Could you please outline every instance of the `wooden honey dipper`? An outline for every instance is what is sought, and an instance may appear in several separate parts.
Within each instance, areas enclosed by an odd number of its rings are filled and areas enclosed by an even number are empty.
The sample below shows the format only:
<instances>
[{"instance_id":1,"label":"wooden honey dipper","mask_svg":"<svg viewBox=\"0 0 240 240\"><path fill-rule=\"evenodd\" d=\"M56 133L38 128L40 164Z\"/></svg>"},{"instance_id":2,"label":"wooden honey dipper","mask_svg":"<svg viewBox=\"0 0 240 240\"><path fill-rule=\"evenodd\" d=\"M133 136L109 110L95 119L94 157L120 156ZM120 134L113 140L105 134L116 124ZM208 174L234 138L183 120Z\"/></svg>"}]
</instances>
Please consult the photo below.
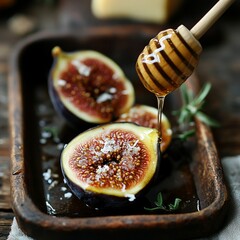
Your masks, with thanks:
<instances>
[{"instance_id":1,"label":"wooden honey dipper","mask_svg":"<svg viewBox=\"0 0 240 240\"><path fill-rule=\"evenodd\" d=\"M156 96L163 97L178 88L192 74L198 63L200 54L202 51L202 47L198 40L202 37L205 33L231 5L236 0L219 0L195 26L189 31L185 26L181 25L175 30L169 29L162 31L154 38L150 40L149 45L147 45L137 59L136 68L139 77L143 84L149 91L153 92Z\"/></svg>"}]
</instances>

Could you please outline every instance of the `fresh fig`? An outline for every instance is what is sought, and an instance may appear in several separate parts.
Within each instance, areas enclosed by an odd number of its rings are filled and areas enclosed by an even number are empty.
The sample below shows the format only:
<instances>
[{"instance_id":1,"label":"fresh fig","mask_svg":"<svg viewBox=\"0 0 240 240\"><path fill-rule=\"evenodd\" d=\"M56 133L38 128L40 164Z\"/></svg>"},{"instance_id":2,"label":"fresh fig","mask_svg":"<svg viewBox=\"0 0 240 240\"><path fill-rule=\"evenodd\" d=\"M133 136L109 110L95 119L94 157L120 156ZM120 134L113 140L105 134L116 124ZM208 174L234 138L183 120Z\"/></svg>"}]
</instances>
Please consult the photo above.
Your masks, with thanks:
<instances>
[{"instance_id":1,"label":"fresh fig","mask_svg":"<svg viewBox=\"0 0 240 240\"><path fill-rule=\"evenodd\" d=\"M52 54L54 57L54 63L50 72L49 81L49 90L52 102L56 110L62 114L69 122L75 125L81 123L82 120L88 123L106 123L111 121L130 108L134 101L134 90L132 85L118 65L109 58L98 52L90 50L67 53L62 51L59 46L52 49Z\"/></svg>"},{"instance_id":2,"label":"fresh fig","mask_svg":"<svg viewBox=\"0 0 240 240\"><path fill-rule=\"evenodd\" d=\"M150 106L144 105L134 105L130 110L125 113L121 114L117 121L120 122L133 122L139 125L152 128L158 128L158 110L155 108ZM162 116L162 124L161 126L162 130L162 134L161 151L163 152L166 150L170 143L172 138L172 133L170 121L168 119L164 113Z\"/></svg>"},{"instance_id":3,"label":"fresh fig","mask_svg":"<svg viewBox=\"0 0 240 240\"><path fill-rule=\"evenodd\" d=\"M111 207L121 206L125 204L130 203L139 197L150 184L158 172L160 156L158 137L158 131L154 129L143 127L133 123L119 123L115 122L95 127L84 132L73 139L64 149L61 155L61 168L66 181L74 194L89 206L100 209Z\"/></svg>"}]
</instances>

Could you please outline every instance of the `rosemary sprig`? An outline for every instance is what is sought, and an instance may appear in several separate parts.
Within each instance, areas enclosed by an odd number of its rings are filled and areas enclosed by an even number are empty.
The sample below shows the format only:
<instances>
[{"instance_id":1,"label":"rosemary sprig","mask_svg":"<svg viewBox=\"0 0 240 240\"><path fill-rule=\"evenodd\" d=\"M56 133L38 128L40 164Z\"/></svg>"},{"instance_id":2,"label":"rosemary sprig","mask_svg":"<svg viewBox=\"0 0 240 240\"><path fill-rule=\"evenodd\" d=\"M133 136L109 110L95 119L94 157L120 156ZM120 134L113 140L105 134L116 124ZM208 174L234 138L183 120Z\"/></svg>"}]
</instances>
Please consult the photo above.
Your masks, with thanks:
<instances>
[{"instance_id":1,"label":"rosemary sprig","mask_svg":"<svg viewBox=\"0 0 240 240\"><path fill-rule=\"evenodd\" d=\"M154 202L156 206L157 207L150 208L146 208L146 207L143 209L151 211L158 210L170 211L174 211L178 209L179 209L180 203L182 200L180 198L176 198L173 204L172 203L167 206L166 207L163 203L163 199L162 194L160 191L157 196L157 198L155 202Z\"/></svg>"},{"instance_id":2,"label":"rosemary sprig","mask_svg":"<svg viewBox=\"0 0 240 240\"><path fill-rule=\"evenodd\" d=\"M178 133L178 138L183 141L186 141L189 137L194 136L195 132L195 129L189 129L191 130L187 130L179 134Z\"/></svg>"},{"instance_id":3,"label":"rosemary sprig","mask_svg":"<svg viewBox=\"0 0 240 240\"><path fill-rule=\"evenodd\" d=\"M180 110L176 111L173 112L174 115L178 116L178 123L181 129L182 129L186 128L183 126L189 126L190 123L193 122L194 117L196 117L207 125L210 126L215 127L219 127L219 123L204 113L202 111L207 96L210 91L211 87L211 83L206 83L201 90L195 97L191 89L187 88L186 84L183 84L180 88L181 97L183 102L183 105Z\"/></svg>"}]
</instances>

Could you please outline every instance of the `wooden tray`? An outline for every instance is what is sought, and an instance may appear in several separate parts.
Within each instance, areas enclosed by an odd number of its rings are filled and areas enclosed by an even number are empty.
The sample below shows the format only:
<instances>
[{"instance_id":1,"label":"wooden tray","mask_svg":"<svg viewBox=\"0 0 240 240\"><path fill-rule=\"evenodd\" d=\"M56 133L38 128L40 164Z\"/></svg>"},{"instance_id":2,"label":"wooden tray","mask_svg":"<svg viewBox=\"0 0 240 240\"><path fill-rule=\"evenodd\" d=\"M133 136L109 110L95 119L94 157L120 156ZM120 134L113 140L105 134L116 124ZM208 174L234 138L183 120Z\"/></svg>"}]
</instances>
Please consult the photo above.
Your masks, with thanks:
<instances>
[{"instance_id":1,"label":"wooden tray","mask_svg":"<svg viewBox=\"0 0 240 240\"><path fill-rule=\"evenodd\" d=\"M191 146L191 152L184 151L169 160L162 163L161 181L149 194L149 200L153 200L159 190L163 193L164 201L172 202L176 196L182 199L181 209L175 213L161 212L151 212L137 208L127 208L122 211L108 211L104 212L90 210L72 195L63 180L59 165L59 156L64 143L68 142L77 133L84 130L84 126L78 130L72 129L55 112L48 96L47 81L49 70L52 64L51 49L58 44L65 51L85 49L93 49L101 52L112 58L122 67L126 74L132 81L136 91L136 102L156 106L156 97L143 88L135 72L135 62L138 55L151 38L158 32L142 27L138 29L132 26L123 28L113 27L81 30L78 34L58 33L42 33L30 37L19 44L15 50L11 60L11 72L9 80L9 103L12 146L11 153L12 173L11 177L12 197L12 206L21 229L30 236L36 239L120 239L147 239L174 239L189 239L206 236L218 230L222 225L227 204L227 191L223 179L223 173L210 129L200 122L196 120L197 135ZM171 119L171 111L179 107L179 100L177 91L166 98L165 113Z\"/></svg>"}]
</instances>

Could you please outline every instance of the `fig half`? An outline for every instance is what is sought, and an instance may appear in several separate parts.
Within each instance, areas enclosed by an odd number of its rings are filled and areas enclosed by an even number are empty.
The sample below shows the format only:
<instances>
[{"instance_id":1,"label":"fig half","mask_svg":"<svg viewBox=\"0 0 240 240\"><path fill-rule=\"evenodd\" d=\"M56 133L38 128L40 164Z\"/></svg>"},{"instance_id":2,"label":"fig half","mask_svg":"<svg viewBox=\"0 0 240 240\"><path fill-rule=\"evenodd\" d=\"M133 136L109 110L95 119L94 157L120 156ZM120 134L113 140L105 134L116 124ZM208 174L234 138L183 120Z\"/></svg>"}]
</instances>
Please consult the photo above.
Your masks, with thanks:
<instances>
[{"instance_id":1,"label":"fig half","mask_svg":"<svg viewBox=\"0 0 240 240\"><path fill-rule=\"evenodd\" d=\"M61 155L61 165L63 174L67 182L73 193L91 207L100 209L108 207L114 207L129 203L137 199L150 183L158 171L159 161L160 155L157 130L140 126L133 123L110 123L87 130L76 137L65 147Z\"/></svg>"},{"instance_id":2,"label":"fig half","mask_svg":"<svg viewBox=\"0 0 240 240\"><path fill-rule=\"evenodd\" d=\"M157 121L158 115L158 110L155 108L150 106L144 105L136 105L131 108L125 113L121 114L117 121L120 122L133 122L139 125L143 126L157 129L158 125L158 119ZM162 134L161 151L163 152L166 150L170 143L172 138L172 131L170 122L164 113L162 116L162 124L161 126L162 130Z\"/></svg>"},{"instance_id":3,"label":"fig half","mask_svg":"<svg viewBox=\"0 0 240 240\"><path fill-rule=\"evenodd\" d=\"M82 122L82 120L88 123L96 123L96 124L109 122L128 110L133 105L134 99L134 90L132 85L118 65L109 58L98 52L90 50L67 53L62 51L59 46L52 49L52 54L54 57L54 63L51 70L49 78L49 90L51 99L56 110L67 119L67 121L76 125Z\"/></svg>"}]
</instances>

